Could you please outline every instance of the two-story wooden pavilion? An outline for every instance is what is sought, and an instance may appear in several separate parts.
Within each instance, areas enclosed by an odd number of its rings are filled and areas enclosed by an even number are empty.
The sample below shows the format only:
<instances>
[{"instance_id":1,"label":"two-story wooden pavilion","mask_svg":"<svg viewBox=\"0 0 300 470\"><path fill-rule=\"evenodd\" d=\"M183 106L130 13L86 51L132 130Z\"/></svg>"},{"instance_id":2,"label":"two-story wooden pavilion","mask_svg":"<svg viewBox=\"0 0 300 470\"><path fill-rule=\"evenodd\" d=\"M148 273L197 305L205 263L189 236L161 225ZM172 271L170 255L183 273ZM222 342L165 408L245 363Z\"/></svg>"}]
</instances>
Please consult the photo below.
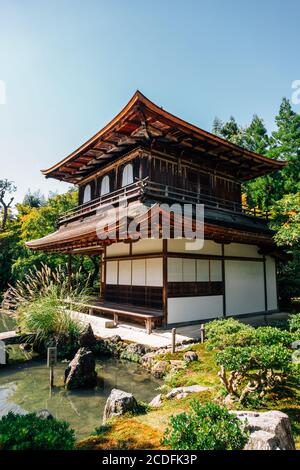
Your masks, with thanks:
<instances>
[{"instance_id":1,"label":"two-story wooden pavilion","mask_svg":"<svg viewBox=\"0 0 300 470\"><path fill-rule=\"evenodd\" d=\"M72 254L101 254L101 294L93 305L107 313L117 313L121 316L144 320L150 317L157 323L165 325L200 321L221 317L274 312L278 309L276 279L276 259L279 255L268 227L266 216L243 207L241 199L241 184L246 181L281 169L285 163L267 158L244 149L186 122L153 103L137 91L129 102L113 120L80 147L54 166L43 171L43 175L78 185L79 191L79 204L77 208L61 216L58 230L41 239L27 242L29 249ZM134 240L123 235L110 219L109 209L104 216L98 213L100 208L117 205L122 199L128 202L139 222L145 222L153 211L160 211L159 204L166 201L170 204L203 203L205 220L204 228L205 240L203 248L196 250L184 239L174 238L171 233L169 239L154 238ZM138 212L141 205L147 205L149 212ZM112 236L105 239L99 236L99 230ZM170 214L170 223L174 225L174 217Z\"/></svg>"}]
</instances>

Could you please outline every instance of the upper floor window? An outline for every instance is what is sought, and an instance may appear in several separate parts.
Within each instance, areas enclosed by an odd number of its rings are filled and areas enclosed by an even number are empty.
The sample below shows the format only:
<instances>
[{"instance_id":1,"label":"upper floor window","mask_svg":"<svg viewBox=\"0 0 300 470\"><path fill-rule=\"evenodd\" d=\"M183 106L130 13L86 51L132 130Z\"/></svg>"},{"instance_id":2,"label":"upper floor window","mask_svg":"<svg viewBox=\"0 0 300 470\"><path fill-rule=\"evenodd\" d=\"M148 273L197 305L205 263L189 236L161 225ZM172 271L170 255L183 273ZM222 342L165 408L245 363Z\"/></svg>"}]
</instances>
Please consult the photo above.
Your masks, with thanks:
<instances>
[{"instance_id":1,"label":"upper floor window","mask_svg":"<svg viewBox=\"0 0 300 470\"><path fill-rule=\"evenodd\" d=\"M100 195L101 196L108 194L110 191L110 183L109 176L107 175L103 177L101 182Z\"/></svg>"},{"instance_id":2,"label":"upper floor window","mask_svg":"<svg viewBox=\"0 0 300 470\"><path fill-rule=\"evenodd\" d=\"M91 185L89 184L87 184L84 189L83 198L83 204L89 202L91 199Z\"/></svg>"},{"instance_id":3,"label":"upper floor window","mask_svg":"<svg viewBox=\"0 0 300 470\"><path fill-rule=\"evenodd\" d=\"M122 177L122 187L126 186L133 183L133 165L130 163L123 168Z\"/></svg>"}]
</instances>

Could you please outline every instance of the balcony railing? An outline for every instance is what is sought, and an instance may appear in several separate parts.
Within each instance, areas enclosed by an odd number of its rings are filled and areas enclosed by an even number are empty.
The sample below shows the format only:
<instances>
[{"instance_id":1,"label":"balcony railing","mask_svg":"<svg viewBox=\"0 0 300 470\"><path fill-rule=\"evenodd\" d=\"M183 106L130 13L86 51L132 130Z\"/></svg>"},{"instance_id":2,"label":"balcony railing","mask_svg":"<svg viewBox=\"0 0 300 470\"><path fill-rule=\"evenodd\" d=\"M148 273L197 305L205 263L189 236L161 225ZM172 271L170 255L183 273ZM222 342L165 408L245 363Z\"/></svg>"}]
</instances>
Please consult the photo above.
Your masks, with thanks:
<instances>
[{"instance_id":1,"label":"balcony railing","mask_svg":"<svg viewBox=\"0 0 300 470\"><path fill-rule=\"evenodd\" d=\"M203 204L206 206L231 212L238 213L261 218L268 220L269 213L254 209L249 208L238 202L232 201L201 193L197 193L184 189L166 185L151 181L147 178L135 182L123 188L105 195L81 205L65 213L59 218L58 223L60 225L85 217L95 214L98 208L108 205L115 205L126 201L151 199L161 201L161 200L180 203Z\"/></svg>"}]
</instances>

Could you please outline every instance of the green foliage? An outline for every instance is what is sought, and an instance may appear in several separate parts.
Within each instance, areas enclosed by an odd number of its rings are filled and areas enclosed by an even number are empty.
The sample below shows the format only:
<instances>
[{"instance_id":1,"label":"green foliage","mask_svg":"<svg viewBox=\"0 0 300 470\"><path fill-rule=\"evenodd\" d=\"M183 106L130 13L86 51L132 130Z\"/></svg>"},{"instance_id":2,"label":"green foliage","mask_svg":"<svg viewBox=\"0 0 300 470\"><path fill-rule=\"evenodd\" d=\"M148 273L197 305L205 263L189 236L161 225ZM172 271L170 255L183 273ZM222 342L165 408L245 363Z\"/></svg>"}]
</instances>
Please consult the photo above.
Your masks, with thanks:
<instances>
[{"instance_id":1,"label":"green foliage","mask_svg":"<svg viewBox=\"0 0 300 470\"><path fill-rule=\"evenodd\" d=\"M217 319L212 321L207 324L205 329L207 342L206 343L208 349L222 349L229 346L233 345L238 346L244 346L252 342L255 331L252 327L241 322L233 318L229 318L224 320Z\"/></svg>"},{"instance_id":2,"label":"green foliage","mask_svg":"<svg viewBox=\"0 0 300 470\"><path fill-rule=\"evenodd\" d=\"M273 209L273 217L271 226L277 232L274 238L277 244L283 246L300 247L300 190L296 194L288 194L274 204Z\"/></svg>"},{"instance_id":3,"label":"green foliage","mask_svg":"<svg viewBox=\"0 0 300 470\"><path fill-rule=\"evenodd\" d=\"M242 450L248 439L247 433L242 430L241 424L237 417L229 413L227 409L216 404L208 402L203 405L197 401L192 401L190 407L189 413L182 413L171 417L170 422L170 428L166 429L164 444L170 446L172 450Z\"/></svg>"},{"instance_id":4,"label":"green foliage","mask_svg":"<svg viewBox=\"0 0 300 470\"><path fill-rule=\"evenodd\" d=\"M289 327L290 331L294 333L299 333L300 335L300 313L298 313L290 316L288 321L289 325Z\"/></svg>"},{"instance_id":5,"label":"green foliage","mask_svg":"<svg viewBox=\"0 0 300 470\"><path fill-rule=\"evenodd\" d=\"M0 419L0 450L73 450L75 447L75 435L73 430L69 428L69 424L65 422L54 419L48 419L46 420L39 418L34 414L18 415L11 412Z\"/></svg>"}]
</instances>

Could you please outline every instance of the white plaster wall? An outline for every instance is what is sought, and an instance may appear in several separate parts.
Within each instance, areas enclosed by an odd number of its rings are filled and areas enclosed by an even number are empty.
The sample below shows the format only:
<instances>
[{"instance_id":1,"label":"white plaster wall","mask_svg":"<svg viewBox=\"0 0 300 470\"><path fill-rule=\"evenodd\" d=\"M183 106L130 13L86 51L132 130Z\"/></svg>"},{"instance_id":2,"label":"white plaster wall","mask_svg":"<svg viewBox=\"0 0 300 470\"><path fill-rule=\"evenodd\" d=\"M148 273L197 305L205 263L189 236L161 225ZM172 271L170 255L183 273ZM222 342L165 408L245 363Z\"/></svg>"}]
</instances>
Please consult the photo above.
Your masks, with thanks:
<instances>
[{"instance_id":1,"label":"white plaster wall","mask_svg":"<svg viewBox=\"0 0 300 470\"><path fill-rule=\"evenodd\" d=\"M157 286L161 287L163 284L162 262L162 258L158 258L155 258L151 259L146 259L146 285L149 286Z\"/></svg>"},{"instance_id":2,"label":"white plaster wall","mask_svg":"<svg viewBox=\"0 0 300 470\"><path fill-rule=\"evenodd\" d=\"M261 312L265 310L264 287L263 263L258 261L243 261L227 260L225 263L225 279L226 301L226 311L227 315L235 315L239 314Z\"/></svg>"},{"instance_id":3,"label":"white plaster wall","mask_svg":"<svg viewBox=\"0 0 300 470\"><path fill-rule=\"evenodd\" d=\"M123 261L119 261L119 285L131 285L131 261L129 260L121 260Z\"/></svg>"},{"instance_id":4,"label":"white plaster wall","mask_svg":"<svg viewBox=\"0 0 300 470\"><path fill-rule=\"evenodd\" d=\"M209 280L209 260L202 260L198 259L197 262L197 281L200 282L208 282Z\"/></svg>"},{"instance_id":5,"label":"white plaster wall","mask_svg":"<svg viewBox=\"0 0 300 470\"><path fill-rule=\"evenodd\" d=\"M168 281L173 282L182 282L183 280L183 259L181 258L168 258Z\"/></svg>"},{"instance_id":6,"label":"white plaster wall","mask_svg":"<svg viewBox=\"0 0 300 470\"><path fill-rule=\"evenodd\" d=\"M213 241L209 240L205 240L203 248L199 250L194 250L190 249L192 241L188 241L183 239L169 239L168 242L168 252L189 253L201 254L222 255L222 249L221 244L218 244ZM189 249L186 248L186 242L188 242ZM196 249L196 242L195 247Z\"/></svg>"},{"instance_id":7,"label":"white plaster wall","mask_svg":"<svg viewBox=\"0 0 300 470\"><path fill-rule=\"evenodd\" d=\"M129 252L130 248L128 243L118 242L120 243L114 243L107 247L106 255L107 257L118 256L129 255Z\"/></svg>"},{"instance_id":8,"label":"white plaster wall","mask_svg":"<svg viewBox=\"0 0 300 470\"><path fill-rule=\"evenodd\" d=\"M135 254L158 253L162 252L162 240L156 239L142 239L132 244L132 253Z\"/></svg>"},{"instance_id":9,"label":"white plaster wall","mask_svg":"<svg viewBox=\"0 0 300 470\"><path fill-rule=\"evenodd\" d=\"M109 284L118 284L118 262L116 261L110 261L106 263L106 283Z\"/></svg>"},{"instance_id":10,"label":"white plaster wall","mask_svg":"<svg viewBox=\"0 0 300 470\"><path fill-rule=\"evenodd\" d=\"M229 244L225 244L224 247L224 252L225 256L249 257L260 258L264 257L263 256L263 255L258 254L258 247L255 245L241 244L235 243L231 243Z\"/></svg>"},{"instance_id":11,"label":"white plaster wall","mask_svg":"<svg viewBox=\"0 0 300 470\"><path fill-rule=\"evenodd\" d=\"M266 268L267 290L267 296L268 310L275 310L278 308L277 293L276 272L276 268L275 259L271 257L267 256L269 257L266 257Z\"/></svg>"},{"instance_id":12,"label":"white plaster wall","mask_svg":"<svg viewBox=\"0 0 300 470\"><path fill-rule=\"evenodd\" d=\"M210 260L210 280L213 281L222 281L222 262L219 260Z\"/></svg>"},{"instance_id":13,"label":"white plaster wall","mask_svg":"<svg viewBox=\"0 0 300 470\"><path fill-rule=\"evenodd\" d=\"M196 260L192 259L183 259L183 281L186 282L195 282L196 280Z\"/></svg>"},{"instance_id":14,"label":"white plaster wall","mask_svg":"<svg viewBox=\"0 0 300 470\"><path fill-rule=\"evenodd\" d=\"M146 283L146 262L145 258L140 260L133 260L132 263L132 285L140 286L144 286Z\"/></svg>"},{"instance_id":15,"label":"white plaster wall","mask_svg":"<svg viewBox=\"0 0 300 470\"><path fill-rule=\"evenodd\" d=\"M223 296L204 296L202 297L195 297L173 298L168 298L168 323L174 323L187 322L215 318L222 317L223 307Z\"/></svg>"}]
</instances>

